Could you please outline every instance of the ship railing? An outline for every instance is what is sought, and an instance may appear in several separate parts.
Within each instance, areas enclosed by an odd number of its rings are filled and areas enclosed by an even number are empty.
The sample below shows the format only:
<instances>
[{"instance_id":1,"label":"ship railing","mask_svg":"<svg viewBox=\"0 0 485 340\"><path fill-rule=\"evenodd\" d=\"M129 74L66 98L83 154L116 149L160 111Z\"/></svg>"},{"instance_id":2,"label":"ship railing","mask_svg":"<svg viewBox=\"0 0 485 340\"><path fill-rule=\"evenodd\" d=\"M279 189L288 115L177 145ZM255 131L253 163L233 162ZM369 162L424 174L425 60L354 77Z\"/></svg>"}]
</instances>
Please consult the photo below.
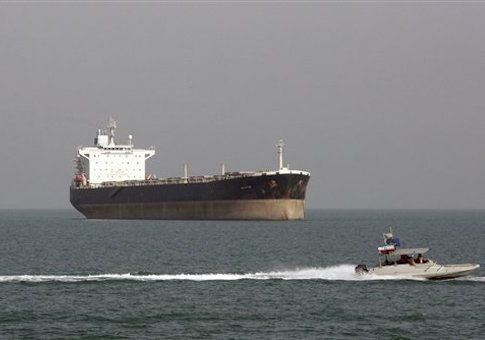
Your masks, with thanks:
<instances>
[{"instance_id":1,"label":"ship railing","mask_svg":"<svg viewBox=\"0 0 485 340\"><path fill-rule=\"evenodd\" d=\"M158 178L154 178L143 180L114 181L99 183L92 183L85 186L76 187L75 189L90 189L110 187L144 186L153 185L183 184L196 183L211 183L209 182L228 180L238 178L261 176L266 174L265 170L256 172L252 171L248 171L246 172L227 172L223 175L203 176L177 177Z\"/></svg>"},{"instance_id":2,"label":"ship railing","mask_svg":"<svg viewBox=\"0 0 485 340\"><path fill-rule=\"evenodd\" d=\"M153 185L176 184L199 183L207 183L216 181L227 180L236 178L249 177L254 176L255 172L228 172L223 175L203 176L177 177L157 178L142 180L114 181L92 184L85 186L80 187L77 189L91 189L107 187L141 186Z\"/></svg>"}]
</instances>

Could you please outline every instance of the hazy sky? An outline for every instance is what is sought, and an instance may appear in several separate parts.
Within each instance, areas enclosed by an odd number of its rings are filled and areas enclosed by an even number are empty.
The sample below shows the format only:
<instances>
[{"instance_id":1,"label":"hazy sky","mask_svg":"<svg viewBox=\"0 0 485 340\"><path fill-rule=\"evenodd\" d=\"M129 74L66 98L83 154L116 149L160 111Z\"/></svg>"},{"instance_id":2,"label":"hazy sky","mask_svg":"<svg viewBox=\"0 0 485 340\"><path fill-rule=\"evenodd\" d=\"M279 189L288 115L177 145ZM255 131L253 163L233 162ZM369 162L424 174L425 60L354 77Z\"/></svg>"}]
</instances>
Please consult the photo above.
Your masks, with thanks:
<instances>
[{"instance_id":1,"label":"hazy sky","mask_svg":"<svg viewBox=\"0 0 485 340\"><path fill-rule=\"evenodd\" d=\"M0 3L0 208L70 208L68 193L76 146L91 146L97 129L105 126L110 115L118 121L117 140L123 142L133 133L136 147L156 146L157 154L148 161L148 170L160 177L182 175L185 161L192 176L218 173L223 160L228 171L277 168L276 142L282 137L286 143L286 160L292 168L311 171L306 205L311 208L485 208L485 2L433 2L343 2L219 3L215 2L43 3Z\"/></svg>"}]
</instances>

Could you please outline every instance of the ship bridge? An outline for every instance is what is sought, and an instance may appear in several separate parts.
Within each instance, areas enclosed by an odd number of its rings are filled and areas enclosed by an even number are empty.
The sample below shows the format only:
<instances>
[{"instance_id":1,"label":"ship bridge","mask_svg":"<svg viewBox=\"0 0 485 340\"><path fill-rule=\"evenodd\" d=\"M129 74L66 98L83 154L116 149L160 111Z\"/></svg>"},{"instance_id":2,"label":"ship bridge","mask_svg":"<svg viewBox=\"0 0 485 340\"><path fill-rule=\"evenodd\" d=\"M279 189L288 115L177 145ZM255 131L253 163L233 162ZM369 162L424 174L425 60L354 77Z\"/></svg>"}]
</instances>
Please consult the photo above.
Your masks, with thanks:
<instances>
[{"instance_id":1,"label":"ship bridge","mask_svg":"<svg viewBox=\"0 0 485 340\"><path fill-rule=\"evenodd\" d=\"M145 172L145 163L148 158L154 156L155 152L154 148L146 149L134 149L133 137L129 135L127 144L117 144L114 137L115 135L116 123L111 117L106 131L99 129L95 138L93 147L78 147L76 158L77 177L81 176L83 182L88 183L92 186L98 185L104 182L118 182L134 180L144 180L146 175Z\"/></svg>"}]
</instances>

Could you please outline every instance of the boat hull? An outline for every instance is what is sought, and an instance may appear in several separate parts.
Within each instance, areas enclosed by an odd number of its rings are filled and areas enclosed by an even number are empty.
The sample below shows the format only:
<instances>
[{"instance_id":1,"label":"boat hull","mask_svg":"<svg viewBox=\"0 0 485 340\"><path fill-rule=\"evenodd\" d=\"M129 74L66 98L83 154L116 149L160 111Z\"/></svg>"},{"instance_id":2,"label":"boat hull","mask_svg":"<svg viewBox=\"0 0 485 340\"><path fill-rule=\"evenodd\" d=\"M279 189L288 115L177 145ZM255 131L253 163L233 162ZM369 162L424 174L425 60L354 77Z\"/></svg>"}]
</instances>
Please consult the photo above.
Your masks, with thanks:
<instances>
[{"instance_id":1,"label":"boat hull","mask_svg":"<svg viewBox=\"0 0 485 340\"><path fill-rule=\"evenodd\" d=\"M408 264L392 265L371 268L368 270L368 274L376 275L389 276L408 278L419 278L439 280L440 279L450 279L465 276L470 274L474 271L479 268L479 264L446 264L442 265L436 263L426 264L420 264L412 265Z\"/></svg>"},{"instance_id":2,"label":"boat hull","mask_svg":"<svg viewBox=\"0 0 485 340\"><path fill-rule=\"evenodd\" d=\"M198 183L187 183L165 184L126 185L92 188L80 188L70 187L70 198L72 205L86 217L96 219L168 219L191 220L299 220L304 219L306 187L310 176L300 173L296 174L279 174L264 176L245 176L234 178Z\"/></svg>"},{"instance_id":3,"label":"boat hull","mask_svg":"<svg viewBox=\"0 0 485 340\"><path fill-rule=\"evenodd\" d=\"M304 219L305 201L303 200L283 199L285 200L250 200L228 201L204 201L182 202L164 202L139 204L135 203L113 204L82 204L75 206L82 214L88 218L99 219L171 219L175 220L179 219L188 220L299 220Z\"/></svg>"}]
</instances>

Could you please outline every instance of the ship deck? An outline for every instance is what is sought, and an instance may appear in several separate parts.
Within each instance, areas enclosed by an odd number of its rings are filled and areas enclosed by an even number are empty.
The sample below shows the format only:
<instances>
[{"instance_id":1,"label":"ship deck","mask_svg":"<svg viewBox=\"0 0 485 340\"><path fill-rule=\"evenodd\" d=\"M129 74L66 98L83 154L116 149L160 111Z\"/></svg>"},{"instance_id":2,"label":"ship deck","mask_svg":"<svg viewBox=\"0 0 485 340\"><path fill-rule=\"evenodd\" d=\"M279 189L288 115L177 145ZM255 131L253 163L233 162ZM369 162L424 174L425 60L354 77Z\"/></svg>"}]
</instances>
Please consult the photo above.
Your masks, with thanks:
<instances>
[{"instance_id":1,"label":"ship deck","mask_svg":"<svg viewBox=\"0 0 485 340\"><path fill-rule=\"evenodd\" d=\"M154 178L143 180L115 181L105 182L98 184L89 184L85 186L73 186L74 189L94 189L98 188L121 187L146 186L155 185L185 184L192 183L206 183L250 177L267 176L289 174L296 174L306 176L310 176L309 172L297 170L285 170L287 169L279 171L267 171L227 172L223 175L201 176L176 177L158 178Z\"/></svg>"}]
</instances>

